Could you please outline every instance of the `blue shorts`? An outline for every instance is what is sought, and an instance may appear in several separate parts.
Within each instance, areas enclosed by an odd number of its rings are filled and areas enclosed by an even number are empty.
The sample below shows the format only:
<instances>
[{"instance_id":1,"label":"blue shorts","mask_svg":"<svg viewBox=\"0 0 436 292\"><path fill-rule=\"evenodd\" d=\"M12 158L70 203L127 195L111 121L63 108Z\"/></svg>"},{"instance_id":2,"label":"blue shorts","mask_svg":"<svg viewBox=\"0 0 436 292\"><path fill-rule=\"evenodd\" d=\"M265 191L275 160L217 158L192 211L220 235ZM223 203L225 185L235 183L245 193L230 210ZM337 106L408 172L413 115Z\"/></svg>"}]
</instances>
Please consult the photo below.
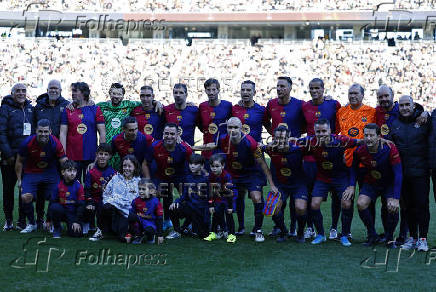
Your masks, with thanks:
<instances>
[{"instance_id":1,"label":"blue shorts","mask_svg":"<svg viewBox=\"0 0 436 292\"><path fill-rule=\"evenodd\" d=\"M257 173L254 174L250 176L246 176L238 178L233 178L233 184L238 190L239 192L239 189L247 189L249 193L250 192L254 191L258 191L262 193L262 190L266 183L264 175Z\"/></svg>"},{"instance_id":2,"label":"blue shorts","mask_svg":"<svg viewBox=\"0 0 436 292\"><path fill-rule=\"evenodd\" d=\"M327 198L329 191L330 191L341 199L344 192L349 185L349 179L350 178L347 177L343 178L335 178L331 183L327 183L316 179L312 193L312 197L321 197L325 199Z\"/></svg>"},{"instance_id":3,"label":"blue shorts","mask_svg":"<svg viewBox=\"0 0 436 292\"><path fill-rule=\"evenodd\" d=\"M296 199L308 200L308 192L307 187L304 183L300 182L301 183L294 183L287 185L280 184L276 184L276 186L279 190L282 196L281 197L283 204L286 204L286 202L288 198L289 197L295 200Z\"/></svg>"},{"instance_id":4,"label":"blue shorts","mask_svg":"<svg viewBox=\"0 0 436 292\"><path fill-rule=\"evenodd\" d=\"M306 176L306 178L308 185L312 185L315 183L316 179L317 170L317 166L316 162L308 161L304 161L303 159L303 169Z\"/></svg>"},{"instance_id":5,"label":"blue shorts","mask_svg":"<svg viewBox=\"0 0 436 292\"><path fill-rule=\"evenodd\" d=\"M359 193L361 194L359 195L365 195L371 198L371 200L376 201L377 197L381 196L386 199L389 198L394 198L394 189L392 184L389 185L384 187L382 186L376 186L364 183L361 188Z\"/></svg>"},{"instance_id":6,"label":"blue shorts","mask_svg":"<svg viewBox=\"0 0 436 292\"><path fill-rule=\"evenodd\" d=\"M157 230L156 226L154 222L148 219L145 219L138 216L138 217L143 229L147 228L148 227L154 228L152 229L155 231Z\"/></svg>"},{"instance_id":7,"label":"blue shorts","mask_svg":"<svg viewBox=\"0 0 436 292\"><path fill-rule=\"evenodd\" d=\"M48 174L46 173L32 174L23 174L21 190L21 194L26 194L31 193L35 200L38 191L43 194L45 199L47 200L51 198L52 194L56 192L57 190L60 179L57 173L53 172Z\"/></svg>"}]
</instances>

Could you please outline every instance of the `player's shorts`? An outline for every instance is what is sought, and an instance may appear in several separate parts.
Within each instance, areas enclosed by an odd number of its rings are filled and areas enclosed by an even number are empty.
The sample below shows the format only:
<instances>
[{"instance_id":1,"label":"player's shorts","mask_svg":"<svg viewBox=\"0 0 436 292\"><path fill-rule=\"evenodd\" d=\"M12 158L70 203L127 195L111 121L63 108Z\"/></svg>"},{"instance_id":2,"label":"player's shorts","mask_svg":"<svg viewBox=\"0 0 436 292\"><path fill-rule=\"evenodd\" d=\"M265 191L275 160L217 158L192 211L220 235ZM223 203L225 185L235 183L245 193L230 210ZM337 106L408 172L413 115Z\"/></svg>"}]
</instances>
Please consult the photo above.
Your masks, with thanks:
<instances>
[{"instance_id":1,"label":"player's shorts","mask_svg":"<svg viewBox=\"0 0 436 292\"><path fill-rule=\"evenodd\" d=\"M258 191L262 193L262 190L266 183L264 175L259 173L252 173L252 175L248 175L243 177L235 178L233 178L233 185L238 189L247 189L249 193L250 192L254 191Z\"/></svg>"},{"instance_id":2,"label":"player's shorts","mask_svg":"<svg viewBox=\"0 0 436 292\"><path fill-rule=\"evenodd\" d=\"M344 192L349 185L349 180L348 176L343 178L336 178L331 182L329 183L318 180L315 181L314 187L312 193L312 197L321 197L324 199L326 199L330 190L331 191L337 196L341 199Z\"/></svg>"},{"instance_id":3,"label":"player's shorts","mask_svg":"<svg viewBox=\"0 0 436 292\"><path fill-rule=\"evenodd\" d=\"M312 185L315 183L316 179L317 171L317 167L316 162L303 160L303 169L306 176L306 180L308 185Z\"/></svg>"},{"instance_id":4,"label":"player's shorts","mask_svg":"<svg viewBox=\"0 0 436 292\"><path fill-rule=\"evenodd\" d=\"M294 200L297 199L308 200L308 192L306 184L303 183L305 182L297 182L286 185L280 184L276 184L276 186L279 190L282 196L281 199L284 205L285 205L287 200L289 197Z\"/></svg>"},{"instance_id":5,"label":"player's shorts","mask_svg":"<svg viewBox=\"0 0 436 292\"><path fill-rule=\"evenodd\" d=\"M155 232L157 228L156 227L155 223L153 221L142 218L138 216L138 217L143 229L145 229L148 227L154 228L153 229Z\"/></svg>"},{"instance_id":6,"label":"player's shorts","mask_svg":"<svg viewBox=\"0 0 436 292\"><path fill-rule=\"evenodd\" d=\"M46 173L30 174L23 174L21 190L21 194L26 194L31 193L35 200L38 191L43 194L45 199L47 200L51 198L52 194L56 192L57 190L60 179L57 173L56 172L48 174Z\"/></svg>"},{"instance_id":7,"label":"player's shorts","mask_svg":"<svg viewBox=\"0 0 436 292\"><path fill-rule=\"evenodd\" d=\"M371 200L375 201L379 195L386 199L390 198L394 198L394 189L392 184L388 184L390 185L384 187L382 186L376 186L365 183L361 187L360 191L360 195L365 195L371 198Z\"/></svg>"}]
</instances>

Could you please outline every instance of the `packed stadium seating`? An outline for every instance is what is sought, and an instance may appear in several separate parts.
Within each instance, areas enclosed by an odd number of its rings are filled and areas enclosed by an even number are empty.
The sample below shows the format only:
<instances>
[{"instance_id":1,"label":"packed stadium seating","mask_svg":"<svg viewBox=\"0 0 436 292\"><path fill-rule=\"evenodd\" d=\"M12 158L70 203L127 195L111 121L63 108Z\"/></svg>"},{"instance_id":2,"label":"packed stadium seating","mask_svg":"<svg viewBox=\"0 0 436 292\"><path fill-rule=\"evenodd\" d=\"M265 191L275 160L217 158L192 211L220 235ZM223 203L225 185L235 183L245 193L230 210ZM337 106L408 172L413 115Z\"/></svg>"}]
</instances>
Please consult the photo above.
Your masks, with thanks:
<instances>
[{"instance_id":1,"label":"packed stadium seating","mask_svg":"<svg viewBox=\"0 0 436 292\"><path fill-rule=\"evenodd\" d=\"M33 5L35 9L57 9L65 11L87 11L136 12L140 11L167 12L179 12L183 11L196 12L205 12L210 11L214 12L261 11L318 11L333 10L378 9L380 3L384 3L382 6L387 9L400 9L429 10L435 8L436 1L432 0L420 0L400 1L392 0L388 1L376 0L341 0L337 1L319 0L253 0L248 4L241 0L237 1L231 0L212 1L198 0L171 0L167 1L163 0L122 0L118 1L110 0L34 0L17 1L19 0L6 1L2 0L0 3L0 10L21 10L31 3L41 3Z\"/></svg>"}]
</instances>

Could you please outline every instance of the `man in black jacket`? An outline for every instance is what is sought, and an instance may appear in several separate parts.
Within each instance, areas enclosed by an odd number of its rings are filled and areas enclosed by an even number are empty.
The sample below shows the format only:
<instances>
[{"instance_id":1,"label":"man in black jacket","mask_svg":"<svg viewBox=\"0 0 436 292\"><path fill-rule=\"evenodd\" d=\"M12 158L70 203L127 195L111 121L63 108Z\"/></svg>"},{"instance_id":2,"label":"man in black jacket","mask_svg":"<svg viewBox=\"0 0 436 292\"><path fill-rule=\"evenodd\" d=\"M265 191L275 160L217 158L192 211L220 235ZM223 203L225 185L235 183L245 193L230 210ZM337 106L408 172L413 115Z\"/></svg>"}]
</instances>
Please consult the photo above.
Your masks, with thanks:
<instances>
[{"instance_id":1,"label":"man in black jacket","mask_svg":"<svg viewBox=\"0 0 436 292\"><path fill-rule=\"evenodd\" d=\"M4 97L0 109L0 148L2 161L1 162L1 168L3 188L3 208L5 215L6 222L3 229L6 231L13 229L12 217L14 205L14 191L17 180L14 167L17 153L19 147L26 137L34 133L34 126L33 107L30 102L26 97L27 89L24 84L18 83L13 86L10 95ZM19 200L19 218L17 228L22 229L26 227L25 217L21 207L21 200Z\"/></svg>"},{"instance_id":2,"label":"man in black jacket","mask_svg":"<svg viewBox=\"0 0 436 292\"><path fill-rule=\"evenodd\" d=\"M435 201L436 201L436 109L432 111L431 118L431 131L429 139L429 166L431 170L431 173L433 185L433 193Z\"/></svg>"},{"instance_id":3,"label":"man in black jacket","mask_svg":"<svg viewBox=\"0 0 436 292\"><path fill-rule=\"evenodd\" d=\"M412 98L409 96L402 96L399 100L399 117L392 124L392 138L396 145L400 153L403 169L403 179L401 201L410 233L410 238L406 240L402 247L404 249L416 249L419 251L428 251L427 236L430 216L429 209L430 176L428 158L430 123L420 124L416 122L419 115Z\"/></svg>"}]
</instances>

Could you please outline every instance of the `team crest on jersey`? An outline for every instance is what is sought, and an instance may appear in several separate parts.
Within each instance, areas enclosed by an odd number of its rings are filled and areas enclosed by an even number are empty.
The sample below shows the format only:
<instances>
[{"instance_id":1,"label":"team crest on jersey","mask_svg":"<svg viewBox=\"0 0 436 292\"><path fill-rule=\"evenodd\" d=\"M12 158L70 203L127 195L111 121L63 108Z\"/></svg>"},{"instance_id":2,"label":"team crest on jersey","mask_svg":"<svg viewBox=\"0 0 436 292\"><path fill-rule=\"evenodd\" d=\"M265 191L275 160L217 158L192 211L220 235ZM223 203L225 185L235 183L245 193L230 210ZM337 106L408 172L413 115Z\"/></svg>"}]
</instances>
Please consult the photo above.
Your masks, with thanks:
<instances>
[{"instance_id":1,"label":"team crest on jersey","mask_svg":"<svg viewBox=\"0 0 436 292\"><path fill-rule=\"evenodd\" d=\"M324 151L323 150L322 155L325 159L326 158L328 157L328 152Z\"/></svg>"},{"instance_id":2,"label":"team crest on jersey","mask_svg":"<svg viewBox=\"0 0 436 292\"><path fill-rule=\"evenodd\" d=\"M178 117L176 118L178 122L181 122L182 120L182 116L178 115L180 116L176 116Z\"/></svg>"},{"instance_id":3,"label":"team crest on jersey","mask_svg":"<svg viewBox=\"0 0 436 292\"><path fill-rule=\"evenodd\" d=\"M66 194L68 197L70 194L70 192L67 191Z\"/></svg>"},{"instance_id":4,"label":"team crest on jersey","mask_svg":"<svg viewBox=\"0 0 436 292\"><path fill-rule=\"evenodd\" d=\"M121 125L121 120L117 117L113 118L111 121L111 125L113 129L118 129Z\"/></svg>"},{"instance_id":5,"label":"team crest on jersey","mask_svg":"<svg viewBox=\"0 0 436 292\"><path fill-rule=\"evenodd\" d=\"M46 155L46 153L44 152L40 152L40 157L45 157Z\"/></svg>"},{"instance_id":6,"label":"team crest on jersey","mask_svg":"<svg viewBox=\"0 0 436 292\"><path fill-rule=\"evenodd\" d=\"M83 114L79 114L78 117L81 119L83 119L84 115Z\"/></svg>"},{"instance_id":7,"label":"team crest on jersey","mask_svg":"<svg viewBox=\"0 0 436 292\"><path fill-rule=\"evenodd\" d=\"M153 132L153 126L150 124L146 124L144 127L144 131L146 134L151 135Z\"/></svg>"},{"instance_id":8,"label":"team crest on jersey","mask_svg":"<svg viewBox=\"0 0 436 292\"><path fill-rule=\"evenodd\" d=\"M175 173L175 169L173 168L166 168L165 170L165 174L168 176L170 176L174 174Z\"/></svg>"},{"instance_id":9,"label":"team crest on jersey","mask_svg":"<svg viewBox=\"0 0 436 292\"><path fill-rule=\"evenodd\" d=\"M145 213L149 210L147 209L149 208L145 207L142 209L143 213Z\"/></svg>"},{"instance_id":10,"label":"team crest on jersey","mask_svg":"<svg viewBox=\"0 0 436 292\"><path fill-rule=\"evenodd\" d=\"M321 111L320 113L319 111L315 113L315 115L318 119L321 115Z\"/></svg>"},{"instance_id":11,"label":"team crest on jersey","mask_svg":"<svg viewBox=\"0 0 436 292\"><path fill-rule=\"evenodd\" d=\"M147 120L150 119L150 114L145 114L145 117Z\"/></svg>"},{"instance_id":12,"label":"team crest on jersey","mask_svg":"<svg viewBox=\"0 0 436 292\"><path fill-rule=\"evenodd\" d=\"M210 125L209 123L208 129L209 133L213 135L217 133L218 131L218 127L215 123L211 123Z\"/></svg>"},{"instance_id":13,"label":"team crest on jersey","mask_svg":"<svg viewBox=\"0 0 436 292\"><path fill-rule=\"evenodd\" d=\"M361 121L362 119L362 122L367 122L367 117L362 117Z\"/></svg>"},{"instance_id":14,"label":"team crest on jersey","mask_svg":"<svg viewBox=\"0 0 436 292\"><path fill-rule=\"evenodd\" d=\"M287 162L287 158L283 157L281 160L282 165L283 164L286 164Z\"/></svg>"},{"instance_id":15,"label":"team crest on jersey","mask_svg":"<svg viewBox=\"0 0 436 292\"><path fill-rule=\"evenodd\" d=\"M249 114L247 113L244 114L244 119L245 119L249 118Z\"/></svg>"},{"instance_id":16,"label":"team crest on jersey","mask_svg":"<svg viewBox=\"0 0 436 292\"><path fill-rule=\"evenodd\" d=\"M250 134L250 126L246 124L243 124L242 127L242 132L247 135Z\"/></svg>"},{"instance_id":17,"label":"team crest on jersey","mask_svg":"<svg viewBox=\"0 0 436 292\"><path fill-rule=\"evenodd\" d=\"M371 164L372 167L376 167L377 163L374 159L373 161L372 159Z\"/></svg>"},{"instance_id":18,"label":"team crest on jersey","mask_svg":"<svg viewBox=\"0 0 436 292\"><path fill-rule=\"evenodd\" d=\"M283 176L291 176L291 169L287 168L282 168L281 167L280 172Z\"/></svg>"},{"instance_id":19,"label":"team crest on jersey","mask_svg":"<svg viewBox=\"0 0 436 292\"><path fill-rule=\"evenodd\" d=\"M287 116L286 115L286 112L280 112L280 116L283 117Z\"/></svg>"},{"instance_id":20,"label":"team crest on jersey","mask_svg":"<svg viewBox=\"0 0 436 292\"><path fill-rule=\"evenodd\" d=\"M211 113L210 111L210 117L213 118L214 118L216 114L214 114L216 113L212 111Z\"/></svg>"},{"instance_id":21,"label":"team crest on jersey","mask_svg":"<svg viewBox=\"0 0 436 292\"><path fill-rule=\"evenodd\" d=\"M359 129L355 127L353 127L348 130L348 135L351 137L355 137L359 135Z\"/></svg>"},{"instance_id":22,"label":"team crest on jersey","mask_svg":"<svg viewBox=\"0 0 436 292\"><path fill-rule=\"evenodd\" d=\"M383 124L381 127L381 134L384 135L384 136L389 134L390 130L388 125L387 124Z\"/></svg>"},{"instance_id":23,"label":"team crest on jersey","mask_svg":"<svg viewBox=\"0 0 436 292\"><path fill-rule=\"evenodd\" d=\"M105 181L104 177L100 177L100 181Z\"/></svg>"},{"instance_id":24,"label":"team crest on jersey","mask_svg":"<svg viewBox=\"0 0 436 292\"><path fill-rule=\"evenodd\" d=\"M384 118L386 119L384 120L388 120L390 117L390 115L389 114L385 114Z\"/></svg>"}]
</instances>

